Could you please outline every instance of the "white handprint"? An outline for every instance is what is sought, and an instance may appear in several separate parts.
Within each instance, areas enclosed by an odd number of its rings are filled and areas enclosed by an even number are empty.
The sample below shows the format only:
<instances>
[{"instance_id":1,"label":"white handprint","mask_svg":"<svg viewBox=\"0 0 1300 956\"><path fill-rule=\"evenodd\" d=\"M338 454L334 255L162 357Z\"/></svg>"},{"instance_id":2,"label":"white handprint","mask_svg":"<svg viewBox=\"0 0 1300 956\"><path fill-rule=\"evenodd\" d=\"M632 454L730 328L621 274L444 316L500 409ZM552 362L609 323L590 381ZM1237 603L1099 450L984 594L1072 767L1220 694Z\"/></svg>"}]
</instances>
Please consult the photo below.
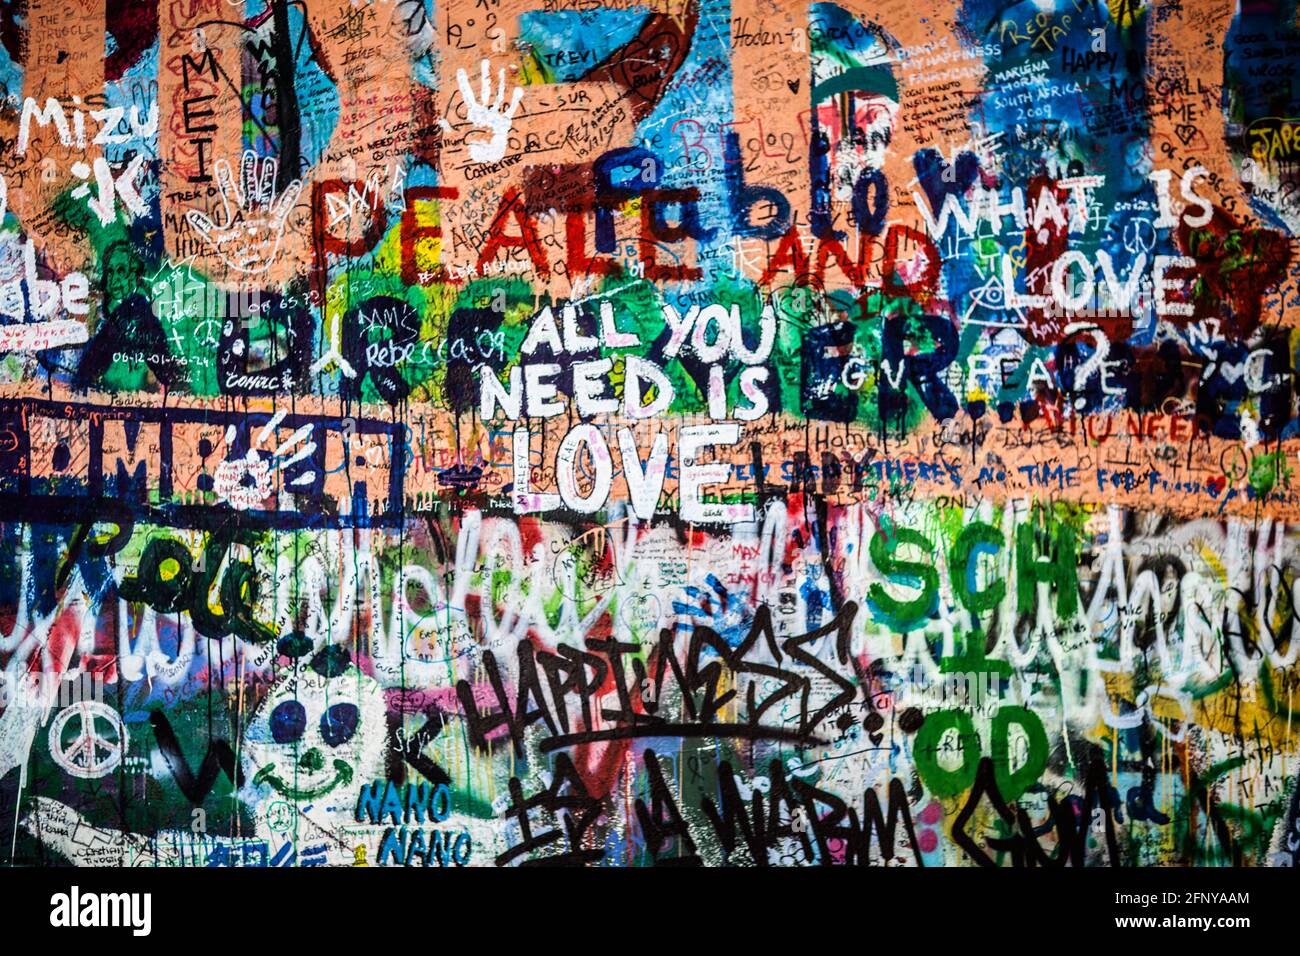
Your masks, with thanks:
<instances>
[{"instance_id":1,"label":"white handprint","mask_svg":"<svg viewBox=\"0 0 1300 956\"><path fill-rule=\"evenodd\" d=\"M491 139L466 142L471 159L477 163L495 163L504 156L512 121L523 95L523 88L515 87L508 109L502 110L506 87L505 68L499 69L498 92L492 107L487 106L491 96L490 64L486 58L481 61L481 96L476 99L467 74L463 68L457 69L457 82L467 108L467 119L477 128L483 128L490 132ZM450 133L452 128L446 119L440 119L441 126Z\"/></svg>"},{"instance_id":2,"label":"white handprint","mask_svg":"<svg viewBox=\"0 0 1300 956\"><path fill-rule=\"evenodd\" d=\"M285 220L292 209L302 188L301 180L293 180L277 200L275 184L279 165L272 156L261 160L252 150L246 150L241 159L241 186L234 182L229 163L223 159L217 161L214 168L223 210L224 224L218 228L205 213L195 209L188 210L186 216L191 225L215 250L231 269L243 273L258 273L266 271L274 261L283 235ZM237 206L232 209L232 198Z\"/></svg>"},{"instance_id":3,"label":"white handprint","mask_svg":"<svg viewBox=\"0 0 1300 956\"><path fill-rule=\"evenodd\" d=\"M274 485L277 475L311 455L317 448L316 442L308 440L314 427L310 424L303 426L277 446L268 459L259 448L272 437L277 427L286 416L284 409L278 411L260 432L244 457L222 460L216 468L213 479L213 489L221 500L240 511L262 507L267 500L275 495ZM307 471L286 483L291 486L306 486L315 481L315 471ZM236 430L234 425L228 427L226 434L227 446L233 445L236 437Z\"/></svg>"}]
</instances>

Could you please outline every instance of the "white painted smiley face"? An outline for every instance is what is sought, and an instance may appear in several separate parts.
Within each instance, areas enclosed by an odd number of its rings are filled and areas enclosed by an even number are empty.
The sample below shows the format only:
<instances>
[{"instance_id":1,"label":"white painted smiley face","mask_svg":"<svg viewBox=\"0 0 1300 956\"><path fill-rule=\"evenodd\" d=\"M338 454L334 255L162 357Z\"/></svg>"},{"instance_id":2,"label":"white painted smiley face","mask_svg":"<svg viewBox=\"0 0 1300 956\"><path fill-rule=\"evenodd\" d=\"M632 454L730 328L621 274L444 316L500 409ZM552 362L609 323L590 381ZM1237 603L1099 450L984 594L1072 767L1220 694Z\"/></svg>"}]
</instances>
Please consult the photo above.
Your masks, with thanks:
<instances>
[{"instance_id":1,"label":"white painted smiley face","mask_svg":"<svg viewBox=\"0 0 1300 956\"><path fill-rule=\"evenodd\" d=\"M353 781L364 782L384 778L385 704L381 686L352 663L345 648L331 647L314 656L309 664L300 661L275 684L248 731L243 745L255 793L266 787L293 803L310 805L302 808L305 813L324 797L335 797L319 810L327 812L342 794L350 793Z\"/></svg>"}]
</instances>

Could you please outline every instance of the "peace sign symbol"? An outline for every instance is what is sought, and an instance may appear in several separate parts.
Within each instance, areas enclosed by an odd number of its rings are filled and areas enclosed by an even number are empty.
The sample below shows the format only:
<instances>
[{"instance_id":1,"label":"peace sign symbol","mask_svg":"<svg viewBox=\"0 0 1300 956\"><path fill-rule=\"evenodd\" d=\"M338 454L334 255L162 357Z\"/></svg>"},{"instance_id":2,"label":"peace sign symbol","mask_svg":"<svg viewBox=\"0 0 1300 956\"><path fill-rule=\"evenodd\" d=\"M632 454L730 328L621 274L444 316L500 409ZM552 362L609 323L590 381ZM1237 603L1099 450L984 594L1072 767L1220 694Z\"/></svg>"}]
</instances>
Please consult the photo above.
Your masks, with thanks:
<instances>
[{"instance_id":1,"label":"peace sign symbol","mask_svg":"<svg viewBox=\"0 0 1300 956\"><path fill-rule=\"evenodd\" d=\"M63 709L53 721L49 735L49 746L52 758L63 769L72 776L87 779L102 777L118 766L129 746L129 734L119 714L107 705L92 700L73 704ZM65 734L65 729L76 719L76 725L72 734Z\"/></svg>"}]
</instances>

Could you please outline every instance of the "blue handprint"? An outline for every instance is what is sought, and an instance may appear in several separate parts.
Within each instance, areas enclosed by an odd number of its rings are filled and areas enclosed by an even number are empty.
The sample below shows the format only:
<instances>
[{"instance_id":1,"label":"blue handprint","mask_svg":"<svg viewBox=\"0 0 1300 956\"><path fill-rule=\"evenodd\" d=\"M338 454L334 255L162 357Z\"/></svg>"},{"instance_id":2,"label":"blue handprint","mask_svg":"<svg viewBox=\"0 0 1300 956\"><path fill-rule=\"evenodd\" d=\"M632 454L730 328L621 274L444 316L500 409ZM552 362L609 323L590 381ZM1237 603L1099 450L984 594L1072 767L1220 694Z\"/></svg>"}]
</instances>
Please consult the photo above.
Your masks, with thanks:
<instances>
[{"instance_id":1,"label":"blue handprint","mask_svg":"<svg viewBox=\"0 0 1300 956\"><path fill-rule=\"evenodd\" d=\"M672 606L675 613L689 617L691 621L679 621L676 626L677 630L688 632L699 626L708 626L718 633L730 647L738 647L749 634L753 623L754 612L746 598L732 594L714 574L710 573L705 580L714 593L690 584L684 588L686 594L694 603L674 601Z\"/></svg>"}]
</instances>

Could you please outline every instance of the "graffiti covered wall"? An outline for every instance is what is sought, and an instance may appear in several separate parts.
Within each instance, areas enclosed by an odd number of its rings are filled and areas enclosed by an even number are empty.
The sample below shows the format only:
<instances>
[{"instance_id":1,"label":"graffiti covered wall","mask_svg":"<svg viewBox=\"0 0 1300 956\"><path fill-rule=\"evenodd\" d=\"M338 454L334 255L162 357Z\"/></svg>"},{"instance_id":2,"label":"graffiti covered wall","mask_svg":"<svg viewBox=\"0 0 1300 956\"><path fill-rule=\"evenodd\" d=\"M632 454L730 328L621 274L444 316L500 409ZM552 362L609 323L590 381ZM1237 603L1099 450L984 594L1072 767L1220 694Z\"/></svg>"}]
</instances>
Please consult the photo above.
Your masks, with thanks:
<instances>
[{"instance_id":1,"label":"graffiti covered wall","mask_svg":"<svg viewBox=\"0 0 1300 956\"><path fill-rule=\"evenodd\" d=\"M1294 0L797 1L773 0L18 0L0 5L0 801L5 863L130 866L892 865L1292 865L1300 852L1297 601L1300 525L1296 352L1300 349L1300 20Z\"/></svg>"}]
</instances>

